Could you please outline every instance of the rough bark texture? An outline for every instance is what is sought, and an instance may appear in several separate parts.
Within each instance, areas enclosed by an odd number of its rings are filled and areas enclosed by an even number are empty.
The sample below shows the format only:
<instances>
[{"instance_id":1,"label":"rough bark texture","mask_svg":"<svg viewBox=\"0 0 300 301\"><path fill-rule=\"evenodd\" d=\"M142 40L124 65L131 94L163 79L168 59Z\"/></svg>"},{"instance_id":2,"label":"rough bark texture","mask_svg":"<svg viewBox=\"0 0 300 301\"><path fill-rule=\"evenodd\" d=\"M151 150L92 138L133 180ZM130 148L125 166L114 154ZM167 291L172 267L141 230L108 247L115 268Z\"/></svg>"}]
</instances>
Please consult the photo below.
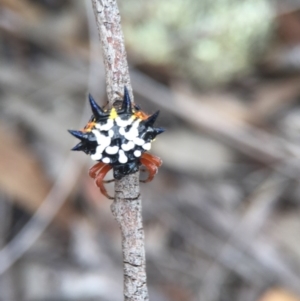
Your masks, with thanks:
<instances>
[{"instance_id":1,"label":"rough bark texture","mask_svg":"<svg viewBox=\"0 0 300 301\"><path fill-rule=\"evenodd\" d=\"M142 222L142 209L141 200L139 192L139 174L137 173L125 177L120 180L115 182L115 199L111 207L112 212L121 229L124 270L124 299L127 301L136 301L149 300L146 279L145 263L144 232ZM123 93L125 84L127 86L133 101L132 89L131 87L123 35L120 22L120 14L115 0L92 0L101 42L106 73L106 79L107 91L110 107L115 100L120 98L116 92Z\"/></svg>"},{"instance_id":2,"label":"rough bark texture","mask_svg":"<svg viewBox=\"0 0 300 301\"><path fill-rule=\"evenodd\" d=\"M121 99L117 92L123 93L124 89L124 85L126 85L132 98L133 97L132 92L128 68L127 59L120 19L120 15L116 0L92 0L94 10L100 38L106 72L106 85L108 97L110 105L117 99Z\"/></svg>"},{"instance_id":3,"label":"rough bark texture","mask_svg":"<svg viewBox=\"0 0 300 301\"><path fill-rule=\"evenodd\" d=\"M116 197L114 202L111 206L112 212L120 226L122 234L122 246L124 270L124 300L148 300L148 293L146 281L145 256L144 241L144 234L141 211L141 199L139 193L139 180L136 174L134 174L123 178L121 181L116 181L115 188Z\"/></svg>"}]
</instances>

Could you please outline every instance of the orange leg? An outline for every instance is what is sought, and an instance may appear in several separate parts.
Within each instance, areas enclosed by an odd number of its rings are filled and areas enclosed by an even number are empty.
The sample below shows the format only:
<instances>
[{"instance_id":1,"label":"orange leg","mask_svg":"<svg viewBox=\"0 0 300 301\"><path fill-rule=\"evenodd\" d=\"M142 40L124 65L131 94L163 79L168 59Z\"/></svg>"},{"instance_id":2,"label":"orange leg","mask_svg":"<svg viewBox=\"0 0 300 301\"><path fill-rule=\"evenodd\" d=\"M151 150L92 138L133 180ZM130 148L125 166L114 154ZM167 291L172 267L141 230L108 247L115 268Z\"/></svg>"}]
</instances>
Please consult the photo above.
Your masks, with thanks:
<instances>
[{"instance_id":1,"label":"orange leg","mask_svg":"<svg viewBox=\"0 0 300 301\"><path fill-rule=\"evenodd\" d=\"M97 175L100 171L106 164L102 162L100 162L96 164L90 168L89 172L89 176L94 179L98 176ZM103 181L103 183L110 183L115 181L115 179L113 179L109 180Z\"/></svg>"},{"instance_id":2,"label":"orange leg","mask_svg":"<svg viewBox=\"0 0 300 301\"><path fill-rule=\"evenodd\" d=\"M114 199L114 197L109 196L104 186L103 180L106 175L112 168L112 166L107 164L105 164L105 166L100 170L95 179L96 186L97 185L100 189L101 193L107 197L109 199Z\"/></svg>"},{"instance_id":3,"label":"orange leg","mask_svg":"<svg viewBox=\"0 0 300 301\"><path fill-rule=\"evenodd\" d=\"M147 169L149 173L148 177L146 180L140 181L145 183L152 181L152 180L157 172L158 170L158 168L156 164L152 161L143 157L141 157L140 161L142 165L144 165Z\"/></svg>"},{"instance_id":4,"label":"orange leg","mask_svg":"<svg viewBox=\"0 0 300 301\"><path fill-rule=\"evenodd\" d=\"M160 167L162 164L162 160L160 158L149 153L143 153L142 157L140 158L148 159L146 160L150 161L158 167Z\"/></svg>"},{"instance_id":5,"label":"orange leg","mask_svg":"<svg viewBox=\"0 0 300 301\"><path fill-rule=\"evenodd\" d=\"M94 179L98 176L97 175L103 167L103 166L107 164L104 164L106 163L100 162L96 164L89 169L89 176Z\"/></svg>"}]
</instances>

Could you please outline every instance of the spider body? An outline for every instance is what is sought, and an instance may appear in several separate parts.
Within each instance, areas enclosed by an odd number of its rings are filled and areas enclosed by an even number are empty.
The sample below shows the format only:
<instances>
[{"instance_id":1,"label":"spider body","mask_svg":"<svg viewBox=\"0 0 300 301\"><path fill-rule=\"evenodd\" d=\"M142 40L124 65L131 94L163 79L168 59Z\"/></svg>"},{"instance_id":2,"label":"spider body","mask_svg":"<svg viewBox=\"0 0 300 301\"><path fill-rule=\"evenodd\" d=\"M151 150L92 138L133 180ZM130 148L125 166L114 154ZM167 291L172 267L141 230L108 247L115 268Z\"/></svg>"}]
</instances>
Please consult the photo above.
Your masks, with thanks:
<instances>
[{"instance_id":1,"label":"spider body","mask_svg":"<svg viewBox=\"0 0 300 301\"><path fill-rule=\"evenodd\" d=\"M68 131L73 135L82 141L71 150L82 151L91 156L92 160L100 162L90 169L90 176L95 179L97 185L103 194L110 198L107 193L103 185L105 176L109 170L113 169L113 178L118 180L127 175L137 172L142 164L149 170L149 177L145 182L151 181L156 173L158 168L162 163L159 158L147 153L151 148L151 142L165 129L153 127L154 123L158 116L159 111L150 116L145 113L136 105L132 105L127 88L125 86L124 91L124 97L121 103L117 101L111 110L103 110L89 94L89 100L93 114L89 121L82 131Z\"/></svg>"}]
</instances>

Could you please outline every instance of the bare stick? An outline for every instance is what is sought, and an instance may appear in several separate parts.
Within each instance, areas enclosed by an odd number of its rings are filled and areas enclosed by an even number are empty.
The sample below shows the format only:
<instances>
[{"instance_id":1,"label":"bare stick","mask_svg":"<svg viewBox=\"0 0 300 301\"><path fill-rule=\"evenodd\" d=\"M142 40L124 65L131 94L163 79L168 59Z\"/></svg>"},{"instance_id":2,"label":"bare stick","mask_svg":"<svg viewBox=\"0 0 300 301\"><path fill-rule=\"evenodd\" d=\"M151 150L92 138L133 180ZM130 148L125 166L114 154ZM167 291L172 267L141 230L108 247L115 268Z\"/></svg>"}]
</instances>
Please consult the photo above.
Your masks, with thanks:
<instances>
[{"instance_id":1,"label":"bare stick","mask_svg":"<svg viewBox=\"0 0 300 301\"><path fill-rule=\"evenodd\" d=\"M133 98L128 68L126 52L124 43L124 39L120 22L120 16L116 0L92 0L95 15L102 47L106 76L106 87L110 107L117 98L119 99L118 92L123 93L125 84Z\"/></svg>"},{"instance_id":2,"label":"bare stick","mask_svg":"<svg viewBox=\"0 0 300 301\"><path fill-rule=\"evenodd\" d=\"M129 301L136 301L149 300L146 279L145 263L144 232L142 223L141 206L141 200L139 192L139 174L136 173L115 181L115 199L111 207L112 213L121 228L124 271L124 300ZM107 91L110 107L118 97L118 92L123 93L125 84L133 98L131 87L123 35L120 22L120 16L116 0L92 0L101 42L106 73L106 79Z\"/></svg>"}]
</instances>

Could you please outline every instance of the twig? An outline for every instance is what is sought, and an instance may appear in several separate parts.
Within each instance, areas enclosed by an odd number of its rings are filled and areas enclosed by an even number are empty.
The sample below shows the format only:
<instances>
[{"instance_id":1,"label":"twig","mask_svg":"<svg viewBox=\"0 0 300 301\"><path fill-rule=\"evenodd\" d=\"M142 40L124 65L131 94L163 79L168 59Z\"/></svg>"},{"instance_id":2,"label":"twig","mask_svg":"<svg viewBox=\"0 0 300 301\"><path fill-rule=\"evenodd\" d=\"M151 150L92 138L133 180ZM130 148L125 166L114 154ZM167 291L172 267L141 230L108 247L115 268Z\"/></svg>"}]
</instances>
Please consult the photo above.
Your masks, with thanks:
<instances>
[{"instance_id":1,"label":"twig","mask_svg":"<svg viewBox=\"0 0 300 301\"><path fill-rule=\"evenodd\" d=\"M104 64L106 73L106 88L110 107L116 99L119 98L118 93L123 93L125 84L126 85L132 98L130 79L128 68L127 59L123 35L120 22L120 16L117 4L115 0L92 0L95 15L102 47Z\"/></svg>"},{"instance_id":2,"label":"twig","mask_svg":"<svg viewBox=\"0 0 300 301\"><path fill-rule=\"evenodd\" d=\"M115 199L111 207L112 213L121 228L124 271L124 300L148 300L148 293L146 281L144 239L144 232L142 224L141 205L141 200L139 192L139 174L136 173L115 181ZM131 88L123 36L120 21L120 17L116 1L114 0L92 0L101 42L106 73L106 83L109 103L110 107L118 97L118 93L122 93L125 85L126 85L132 98Z\"/></svg>"}]
</instances>

